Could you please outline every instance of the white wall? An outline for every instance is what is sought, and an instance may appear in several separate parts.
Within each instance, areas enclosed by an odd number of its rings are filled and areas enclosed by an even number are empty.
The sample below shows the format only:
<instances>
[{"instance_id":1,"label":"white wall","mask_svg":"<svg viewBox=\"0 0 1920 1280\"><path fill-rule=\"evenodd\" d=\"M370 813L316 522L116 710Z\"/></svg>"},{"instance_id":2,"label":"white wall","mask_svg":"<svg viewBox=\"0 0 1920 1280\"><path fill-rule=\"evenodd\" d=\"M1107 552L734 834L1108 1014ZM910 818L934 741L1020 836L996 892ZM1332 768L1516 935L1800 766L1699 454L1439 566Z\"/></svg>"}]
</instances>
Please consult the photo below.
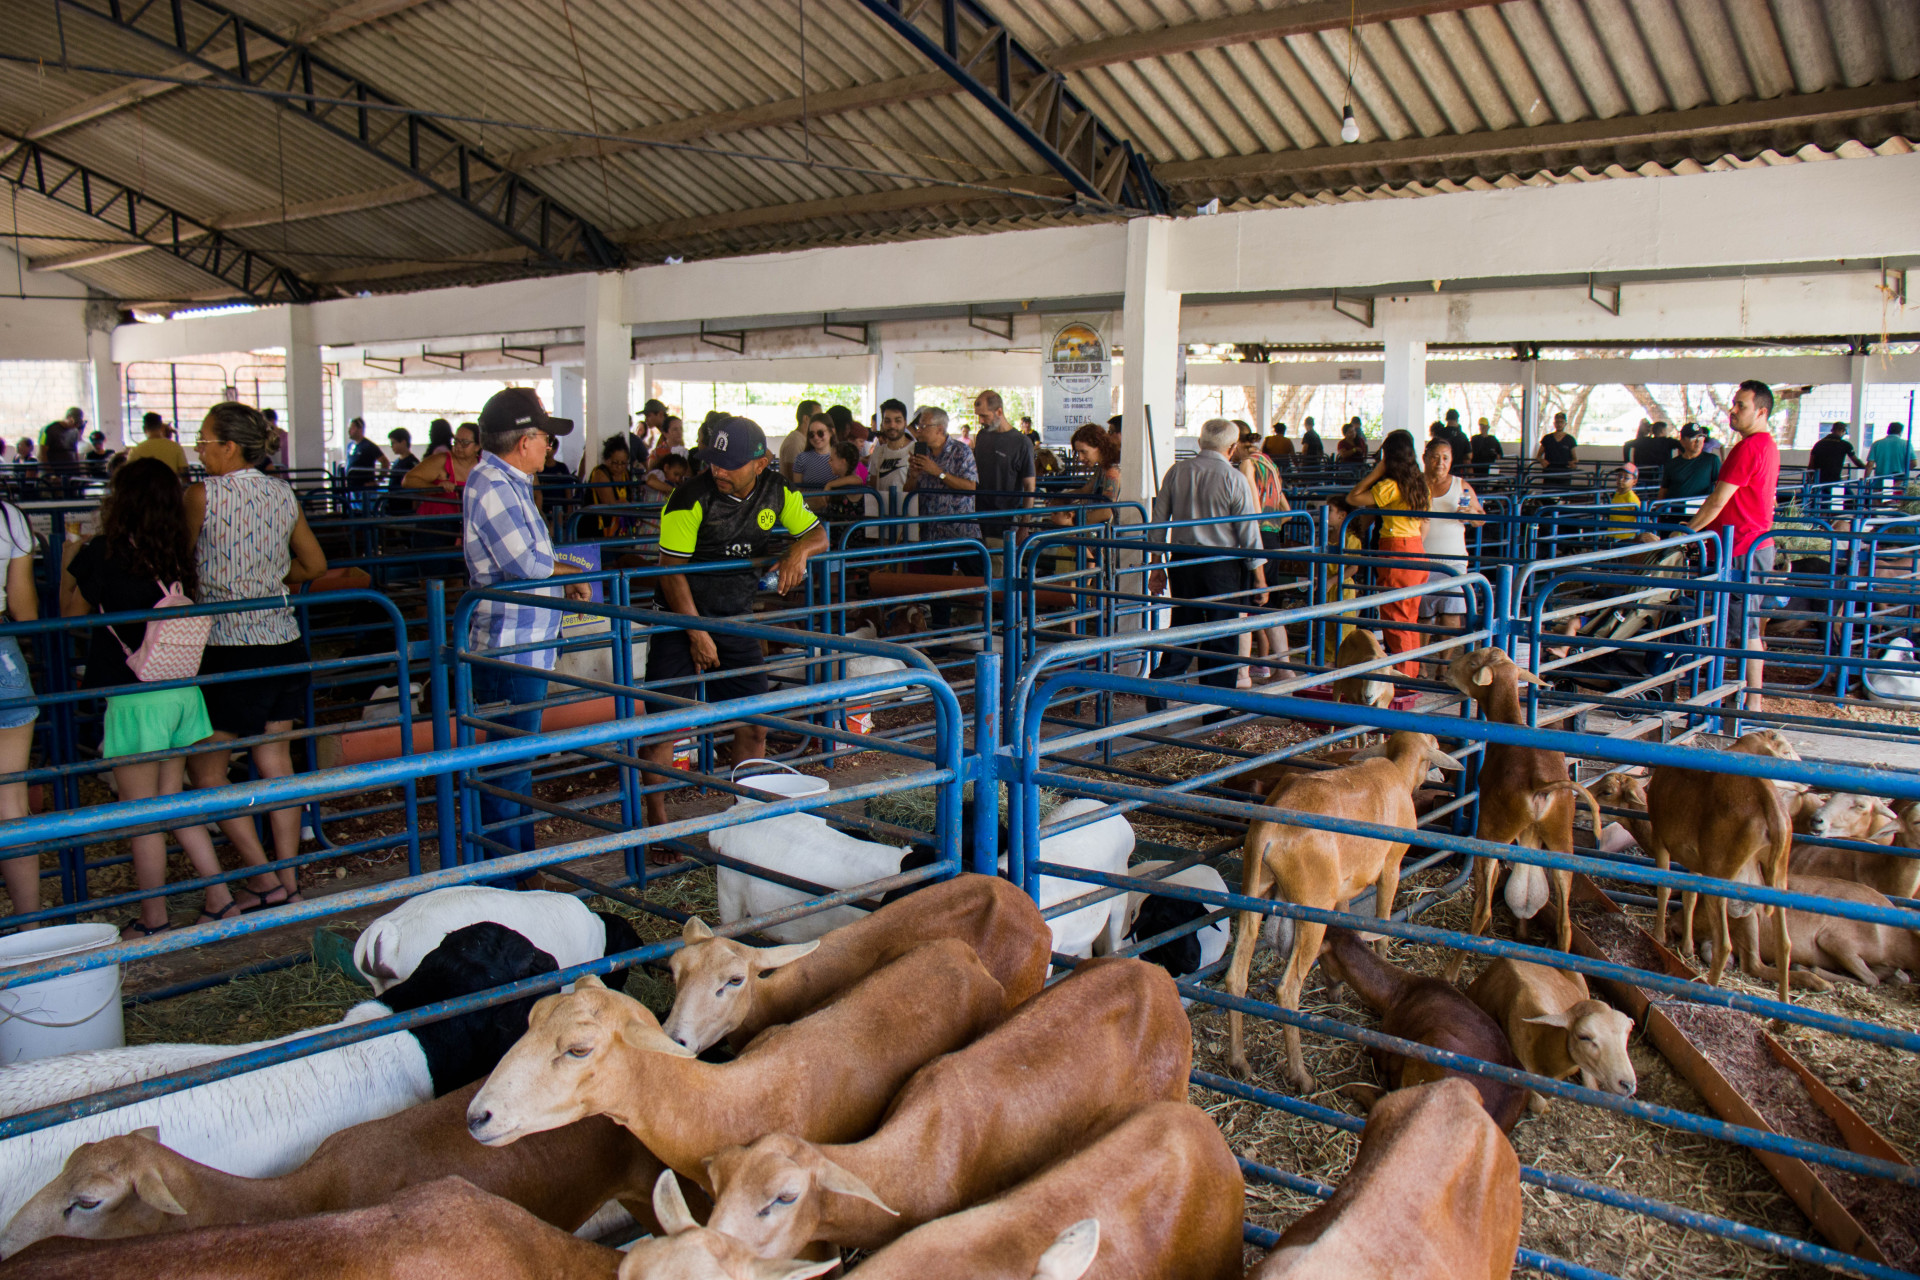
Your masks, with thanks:
<instances>
[{"instance_id":1,"label":"white wall","mask_svg":"<svg viewBox=\"0 0 1920 1280\"><path fill-rule=\"evenodd\" d=\"M48 360L81 361L89 359L85 319L86 287L63 273L26 271L23 261L10 250L0 246L0 360Z\"/></svg>"}]
</instances>

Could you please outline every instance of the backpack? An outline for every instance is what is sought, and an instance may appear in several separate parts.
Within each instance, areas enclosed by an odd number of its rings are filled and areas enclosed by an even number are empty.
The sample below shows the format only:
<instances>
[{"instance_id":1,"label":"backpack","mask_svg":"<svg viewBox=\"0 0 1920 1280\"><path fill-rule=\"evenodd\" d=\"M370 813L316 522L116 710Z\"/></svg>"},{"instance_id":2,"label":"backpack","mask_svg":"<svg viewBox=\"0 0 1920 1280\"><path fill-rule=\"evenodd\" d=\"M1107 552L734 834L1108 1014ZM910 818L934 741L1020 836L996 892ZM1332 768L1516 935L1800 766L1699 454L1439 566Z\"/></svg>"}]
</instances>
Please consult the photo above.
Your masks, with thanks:
<instances>
[{"instance_id":1,"label":"backpack","mask_svg":"<svg viewBox=\"0 0 1920 1280\"><path fill-rule=\"evenodd\" d=\"M192 678L198 674L213 617L199 616L152 619L146 623L143 643L137 650L129 649L112 628L107 628L125 653L128 668L140 682L159 682ZM180 582L169 586L155 579L163 594L154 607L163 610L191 606L194 602L182 592Z\"/></svg>"}]
</instances>

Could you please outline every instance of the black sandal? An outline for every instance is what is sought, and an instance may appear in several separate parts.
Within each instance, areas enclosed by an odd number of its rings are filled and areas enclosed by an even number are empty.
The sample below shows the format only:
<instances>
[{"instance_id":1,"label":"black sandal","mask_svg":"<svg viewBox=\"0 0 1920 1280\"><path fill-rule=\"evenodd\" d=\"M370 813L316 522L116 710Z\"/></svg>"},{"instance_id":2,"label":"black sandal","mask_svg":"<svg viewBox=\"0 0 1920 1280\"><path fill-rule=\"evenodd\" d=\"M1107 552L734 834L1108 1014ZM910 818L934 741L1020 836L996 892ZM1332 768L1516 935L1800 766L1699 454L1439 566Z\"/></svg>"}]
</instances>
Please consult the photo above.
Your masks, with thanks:
<instances>
[{"instance_id":1,"label":"black sandal","mask_svg":"<svg viewBox=\"0 0 1920 1280\"><path fill-rule=\"evenodd\" d=\"M231 899L226 907L217 912L211 912L203 908L193 926L199 926L237 918L244 913L240 908L237 901Z\"/></svg>"},{"instance_id":2,"label":"black sandal","mask_svg":"<svg viewBox=\"0 0 1920 1280\"><path fill-rule=\"evenodd\" d=\"M120 941L129 942L152 937L176 929L171 920L160 926L152 927L147 926L136 916L122 925L120 929Z\"/></svg>"},{"instance_id":3,"label":"black sandal","mask_svg":"<svg viewBox=\"0 0 1920 1280\"><path fill-rule=\"evenodd\" d=\"M239 907L241 914L249 914L262 910L305 900L298 890L289 892L283 884L278 884L263 895L249 889L247 892L254 894L255 900L252 904Z\"/></svg>"}]
</instances>

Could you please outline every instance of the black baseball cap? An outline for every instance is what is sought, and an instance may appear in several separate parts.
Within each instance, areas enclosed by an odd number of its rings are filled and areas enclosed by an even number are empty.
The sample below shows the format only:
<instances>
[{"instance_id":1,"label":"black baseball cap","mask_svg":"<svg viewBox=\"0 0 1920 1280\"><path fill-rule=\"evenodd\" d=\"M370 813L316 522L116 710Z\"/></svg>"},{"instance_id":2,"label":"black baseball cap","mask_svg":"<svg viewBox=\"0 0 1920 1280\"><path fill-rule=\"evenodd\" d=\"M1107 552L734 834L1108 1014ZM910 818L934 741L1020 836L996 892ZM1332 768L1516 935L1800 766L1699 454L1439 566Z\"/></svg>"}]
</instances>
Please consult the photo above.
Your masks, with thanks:
<instances>
[{"instance_id":1,"label":"black baseball cap","mask_svg":"<svg viewBox=\"0 0 1920 1280\"><path fill-rule=\"evenodd\" d=\"M744 466L753 459L767 456L766 438L762 428L752 420L743 417L729 416L716 421L703 430L707 441L698 449L700 461L712 467L730 471Z\"/></svg>"},{"instance_id":2,"label":"black baseball cap","mask_svg":"<svg viewBox=\"0 0 1920 1280\"><path fill-rule=\"evenodd\" d=\"M668 413L667 406L657 399L649 399L645 403L641 411L643 417L647 414L657 412L664 414Z\"/></svg>"},{"instance_id":3,"label":"black baseball cap","mask_svg":"<svg viewBox=\"0 0 1920 1280\"><path fill-rule=\"evenodd\" d=\"M570 434L575 426L571 420L556 418L548 414L536 392L527 387L509 387L490 397L480 412L478 426L483 436L532 426L554 436Z\"/></svg>"},{"instance_id":4,"label":"black baseball cap","mask_svg":"<svg viewBox=\"0 0 1920 1280\"><path fill-rule=\"evenodd\" d=\"M1683 439L1703 437L1708 434L1706 430L1693 423L1688 423L1681 429L1681 435Z\"/></svg>"}]
</instances>

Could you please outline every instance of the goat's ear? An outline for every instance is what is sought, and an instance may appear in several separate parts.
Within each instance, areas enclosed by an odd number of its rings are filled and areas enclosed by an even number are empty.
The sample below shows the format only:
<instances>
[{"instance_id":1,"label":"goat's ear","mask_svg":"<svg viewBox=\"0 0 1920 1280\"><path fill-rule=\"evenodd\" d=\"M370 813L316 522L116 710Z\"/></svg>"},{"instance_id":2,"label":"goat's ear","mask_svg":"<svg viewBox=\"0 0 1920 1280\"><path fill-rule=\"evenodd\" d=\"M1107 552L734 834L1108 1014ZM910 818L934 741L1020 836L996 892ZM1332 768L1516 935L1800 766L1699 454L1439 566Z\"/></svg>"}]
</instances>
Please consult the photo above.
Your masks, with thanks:
<instances>
[{"instance_id":1,"label":"goat's ear","mask_svg":"<svg viewBox=\"0 0 1920 1280\"><path fill-rule=\"evenodd\" d=\"M691 1058L698 1056L694 1052L668 1037L651 1016L643 1017L636 1014L621 1020L616 1030L617 1037L629 1047L644 1051Z\"/></svg>"},{"instance_id":2,"label":"goat's ear","mask_svg":"<svg viewBox=\"0 0 1920 1280\"><path fill-rule=\"evenodd\" d=\"M699 916L689 916L683 927L682 936L684 942L690 944L714 937L713 932Z\"/></svg>"},{"instance_id":3,"label":"goat's ear","mask_svg":"<svg viewBox=\"0 0 1920 1280\"><path fill-rule=\"evenodd\" d=\"M591 974L585 974L576 979L574 985L576 990L584 989L597 990L606 990L605 985L597 975Z\"/></svg>"},{"instance_id":4,"label":"goat's ear","mask_svg":"<svg viewBox=\"0 0 1920 1280\"><path fill-rule=\"evenodd\" d=\"M690 1211L673 1170L664 1169L654 1185L652 1199L655 1217L664 1234L672 1236L694 1228L698 1225Z\"/></svg>"},{"instance_id":5,"label":"goat's ear","mask_svg":"<svg viewBox=\"0 0 1920 1280\"><path fill-rule=\"evenodd\" d=\"M1348 758L1349 762L1355 762L1367 759L1383 758L1386 754L1386 747L1382 744L1376 744L1355 751Z\"/></svg>"},{"instance_id":6,"label":"goat's ear","mask_svg":"<svg viewBox=\"0 0 1920 1280\"><path fill-rule=\"evenodd\" d=\"M898 1211L891 1208L860 1178L832 1161L823 1158L818 1162L812 1173L816 1184L826 1191L865 1200L891 1215L898 1216Z\"/></svg>"},{"instance_id":7,"label":"goat's ear","mask_svg":"<svg viewBox=\"0 0 1920 1280\"><path fill-rule=\"evenodd\" d=\"M1492 674L1490 665L1481 665L1474 675L1473 682L1480 686L1489 686L1492 682Z\"/></svg>"},{"instance_id":8,"label":"goat's ear","mask_svg":"<svg viewBox=\"0 0 1920 1280\"><path fill-rule=\"evenodd\" d=\"M1525 1023L1569 1029L1575 1019L1570 1011L1563 1011L1559 1013L1537 1015L1523 1019Z\"/></svg>"},{"instance_id":9,"label":"goat's ear","mask_svg":"<svg viewBox=\"0 0 1920 1280\"><path fill-rule=\"evenodd\" d=\"M1086 1218L1074 1224L1061 1233L1039 1258L1032 1280L1079 1280L1093 1264L1099 1248L1100 1232L1098 1218Z\"/></svg>"},{"instance_id":10,"label":"goat's ear","mask_svg":"<svg viewBox=\"0 0 1920 1280\"><path fill-rule=\"evenodd\" d=\"M1527 683L1542 687L1550 687L1547 682L1529 670L1516 664L1515 668L1518 679Z\"/></svg>"},{"instance_id":11,"label":"goat's ear","mask_svg":"<svg viewBox=\"0 0 1920 1280\"><path fill-rule=\"evenodd\" d=\"M777 969L800 960L815 951L821 944L819 938L803 943L756 949L754 955L755 968L762 971Z\"/></svg>"},{"instance_id":12,"label":"goat's ear","mask_svg":"<svg viewBox=\"0 0 1920 1280\"><path fill-rule=\"evenodd\" d=\"M1464 764L1452 756L1436 747L1428 749L1428 760L1435 766L1443 770L1456 771L1464 771Z\"/></svg>"},{"instance_id":13,"label":"goat's ear","mask_svg":"<svg viewBox=\"0 0 1920 1280\"><path fill-rule=\"evenodd\" d=\"M160 1141L158 1126L148 1126L131 1132L130 1136L156 1143Z\"/></svg>"},{"instance_id":14,"label":"goat's ear","mask_svg":"<svg viewBox=\"0 0 1920 1280\"><path fill-rule=\"evenodd\" d=\"M137 1173L134 1180L134 1188L141 1201L152 1208L171 1216L184 1216L187 1212L168 1188L160 1171L149 1164Z\"/></svg>"}]
</instances>

